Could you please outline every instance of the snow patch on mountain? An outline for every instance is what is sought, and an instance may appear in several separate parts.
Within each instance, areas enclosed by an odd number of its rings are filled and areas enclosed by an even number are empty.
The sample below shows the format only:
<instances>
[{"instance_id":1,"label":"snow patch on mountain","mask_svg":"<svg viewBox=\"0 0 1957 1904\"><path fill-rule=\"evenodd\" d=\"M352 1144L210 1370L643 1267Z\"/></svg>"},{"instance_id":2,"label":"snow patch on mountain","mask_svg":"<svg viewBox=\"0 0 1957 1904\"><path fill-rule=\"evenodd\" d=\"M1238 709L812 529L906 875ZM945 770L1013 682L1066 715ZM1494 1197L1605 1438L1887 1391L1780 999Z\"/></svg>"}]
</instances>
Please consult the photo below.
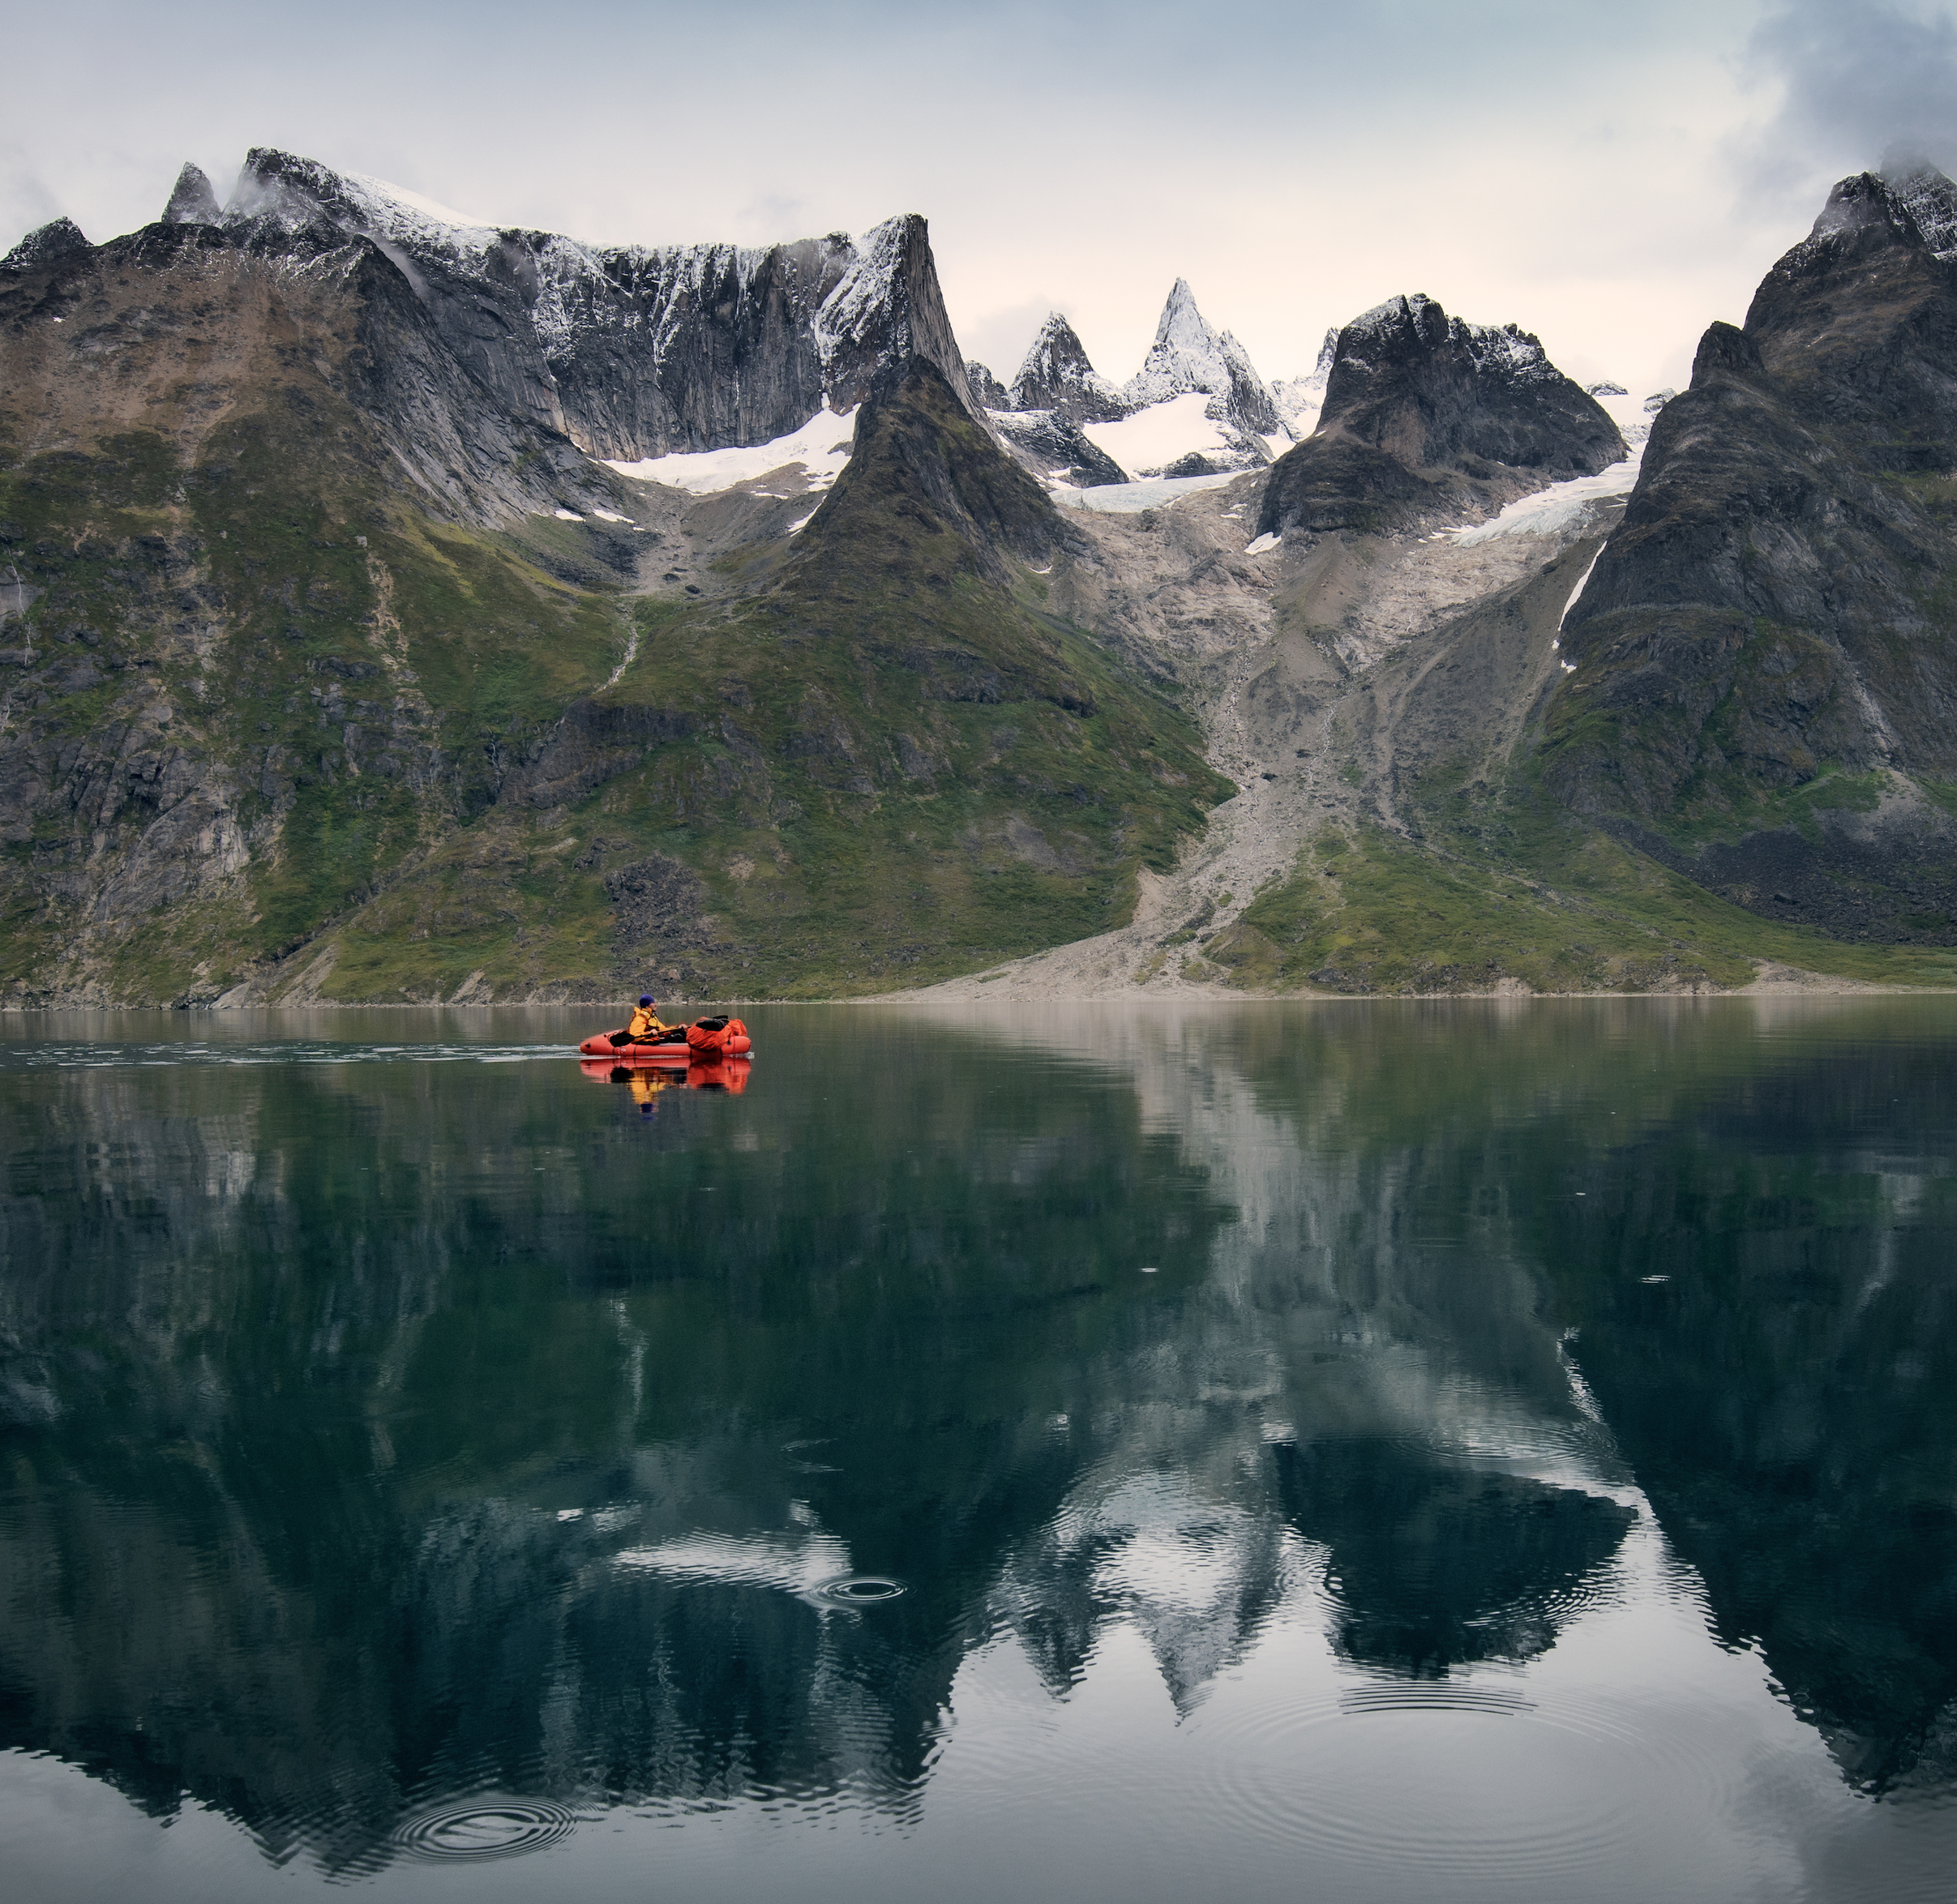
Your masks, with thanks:
<instances>
[{"instance_id":1,"label":"snow patch on mountain","mask_svg":"<svg viewBox=\"0 0 1957 1904\"><path fill-rule=\"evenodd\" d=\"M1128 472L1138 476L1156 473L1193 453L1235 460L1235 445L1220 423L1210 414L1211 400L1201 391L1193 391L1162 400L1117 421L1085 425L1082 432L1093 444Z\"/></svg>"},{"instance_id":2,"label":"snow patch on mountain","mask_svg":"<svg viewBox=\"0 0 1957 1904\"><path fill-rule=\"evenodd\" d=\"M761 445L668 455L636 461L607 460L606 466L632 480L652 482L701 495L721 493L766 477L800 473L802 482L785 494L814 493L830 487L850 459L856 412L853 409L837 415L822 410L798 430Z\"/></svg>"},{"instance_id":3,"label":"snow patch on mountain","mask_svg":"<svg viewBox=\"0 0 1957 1904\"><path fill-rule=\"evenodd\" d=\"M1613 394L1595 394L1595 400L1609 413L1629 447L1629 456L1598 474L1557 483L1512 503L1490 520L1445 533L1456 546L1473 546L1499 537L1515 536L1565 537L1582 532L1598 513L1601 504L1629 494L1636 482L1652 421L1642 402L1617 389Z\"/></svg>"},{"instance_id":4,"label":"snow patch on mountain","mask_svg":"<svg viewBox=\"0 0 1957 1904\"><path fill-rule=\"evenodd\" d=\"M1227 472L1182 478L1160 478L1082 489L1059 485L1051 486L1051 500L1062 506L1105 513L1136 513L1171 505L1199 492L1223 486L1235 480L1239 472Z\"/></svg>"},{"instance_id":5,"label":"snow patch on mountain","mask_svg":"<svg viewBox=\"0 0 1957 1904\"><path fill-rule=\"evenodd\" d=\"M1337 326L1326 331L1313 371L1304 377L1275 380L1270 387L1275 408L1292 441L1301 441L1315 430L1322 409L1331 368L1335 357L1338 333Z\"/></svg>"}]
</instances>

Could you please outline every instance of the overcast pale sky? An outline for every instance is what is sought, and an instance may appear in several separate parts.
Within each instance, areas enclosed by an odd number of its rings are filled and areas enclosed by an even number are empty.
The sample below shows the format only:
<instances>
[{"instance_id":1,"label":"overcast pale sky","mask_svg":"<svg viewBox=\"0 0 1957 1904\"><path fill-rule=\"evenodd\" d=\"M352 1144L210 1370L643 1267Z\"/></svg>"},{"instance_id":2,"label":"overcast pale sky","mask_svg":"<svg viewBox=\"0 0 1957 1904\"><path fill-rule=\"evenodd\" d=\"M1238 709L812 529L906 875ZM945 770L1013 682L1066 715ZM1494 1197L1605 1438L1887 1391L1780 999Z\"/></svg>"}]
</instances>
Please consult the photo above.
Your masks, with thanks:
<instances>
[{"instance_id":1,"label":"overcast pale sky","mask_svg":"<svg viewBox=\"0 0 1957 1904\"><path fill-rule=\"evenodd\" d=\"M226 193L247 146L272 144L392 181L491 221L563 230L597 242L762 241L863 227L897 211L923 211L963 347L1008 377L1049 307L1072 316L1098 366L1119 380L1137 368L1171 280L1186 276L1211 323L1235 330L1267 378L1308 369L1324 329L1396 293L1423 290L1471 319L1521 323L1582 381L1615 375L1638 392L1685 380L1698 335L1715 316L1738 321L1766 266L1807 229L1831 181L1906 145L1947 161L1957 153L1957 32L1946 6L1915 0L1240 0L1227 11L1142 0L957 1L723 0L718 6L593 0L554 15L499 0L354 0L302 8L272 0L68 0L61 6L1 0L7 106L0 121L0 247L59 212L99 240L156 218L181 160L195 159Z\"/></svg>"}]
</instances>

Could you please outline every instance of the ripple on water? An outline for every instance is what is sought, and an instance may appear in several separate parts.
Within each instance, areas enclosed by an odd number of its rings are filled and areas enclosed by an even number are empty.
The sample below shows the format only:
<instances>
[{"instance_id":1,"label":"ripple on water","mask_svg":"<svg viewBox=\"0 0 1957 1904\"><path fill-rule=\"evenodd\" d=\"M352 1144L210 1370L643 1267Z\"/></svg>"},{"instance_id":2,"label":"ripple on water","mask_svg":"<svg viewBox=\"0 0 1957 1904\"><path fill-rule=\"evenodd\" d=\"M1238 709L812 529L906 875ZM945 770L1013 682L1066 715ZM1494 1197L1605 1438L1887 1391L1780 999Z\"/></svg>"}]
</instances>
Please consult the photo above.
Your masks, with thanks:
<instances>
[{"instance_id":1,"label":"ripple on water","mask_svg":"<svg viewBox=\"0 0 1957 1904\"><path fill-rule=\"evenodd\" d=\"M887 1577L871 1575L846 1575L819 1583L809 1591L808 1598L824 1605L841 1607L859 1607L877 1604L900 1597L906 1590L903 1584Z\"/></svg>"},{"instance_id":2,"label":"ripple on water","mask_svg":"<svg viewBox=\"0 0 1957 1904\"><path fill-rule=\"evenodd\" d=\"M1205 1712L1204 1803L1240 1832L1339 1861L1464 1876L1580 1880L1635 1858L1650 1829L1652 1799L1664 1791L1693 1791L1716 1807L1733 1774L1714 1742L1694 1740L1695 1728L1660 1726L1625 1702L1562 1692L1537 1703L1509 1685L1461 1678L1428 1681L1372 1680L1230 1713Z\"/></svg>"},{"instance_id":3,"label":"ripple on water","mask_svg":"<svg viewBox=\"0 0 1957 1904\"><path fill-rule=\"evenodd\" d=\"M566 1807L542 1799L477 1799L468 1804L453 1804L423 1812L398 1825L394 1834L396 1843L411 1856L433 1860L482 1860L525 1855L563 1841L576 1826L576 1815Z\"/></svg>"}]
</instances>

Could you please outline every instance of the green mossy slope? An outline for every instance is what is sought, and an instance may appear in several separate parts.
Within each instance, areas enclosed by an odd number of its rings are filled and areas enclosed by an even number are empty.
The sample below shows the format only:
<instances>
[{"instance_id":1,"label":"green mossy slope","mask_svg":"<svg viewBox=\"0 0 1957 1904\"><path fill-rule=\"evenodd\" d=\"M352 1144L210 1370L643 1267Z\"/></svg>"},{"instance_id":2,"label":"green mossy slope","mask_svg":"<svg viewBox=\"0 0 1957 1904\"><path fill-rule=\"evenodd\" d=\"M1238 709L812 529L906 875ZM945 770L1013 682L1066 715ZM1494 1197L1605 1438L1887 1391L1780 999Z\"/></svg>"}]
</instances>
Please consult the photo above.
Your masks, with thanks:
<instances>
[{"instance_id":1,"label":"green mossy slope","mask_svg":"<svg viewBox=\"0 0 1957 1904\"><path fill-rule=\"evenodd\" d=\"M1137 865L1164 867L1230 785L1206 769L1188 717L1042 607L1038 575L1064 534L1037 486L1002 456L926 365L862 423L857 457L801 536L722 563L717 595L683 605L630 593L612 535L543 518L514 534L462 528L409 507L363 419L320 389L282 390L208 434L187 460L164 436L137 431L54 456L0 452L0 580L24 585L0 651L0 982L16 999L199 1000L235 988L353 1001L469 995L615 996L646 982L694 995L824 995L924 980L1099 930L1126 915Z\"/></svg>"}]
</instances>

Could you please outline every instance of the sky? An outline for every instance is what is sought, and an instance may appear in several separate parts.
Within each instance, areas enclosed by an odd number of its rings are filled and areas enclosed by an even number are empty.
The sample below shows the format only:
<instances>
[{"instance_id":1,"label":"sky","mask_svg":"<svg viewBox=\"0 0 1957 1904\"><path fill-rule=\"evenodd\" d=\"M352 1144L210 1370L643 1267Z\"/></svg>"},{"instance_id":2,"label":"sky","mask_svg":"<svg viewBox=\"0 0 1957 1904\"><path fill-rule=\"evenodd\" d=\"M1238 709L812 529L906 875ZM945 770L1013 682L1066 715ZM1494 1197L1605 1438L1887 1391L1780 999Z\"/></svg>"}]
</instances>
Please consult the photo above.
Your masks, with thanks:
<instances>
[{"instance_id":1,"label":"sky","mask_svg":"<svg viewBox=\"0 0 1957 1904\"><path fill-rule=\"evenodd\" d=\"M1809 228L1833 180L1906 151L1957 164L1957 21L1938 0L1240 0L1229 11L1150 1L723 0L716 6L597 0L554 13L501 0L341 0L333 7L232 0L0 0L6 110L0 117L0 247L62 213L97 241L154 220L184 159L200 164L225 195L248 147L269 144L392 181L490 222L560 230L597 242L771 242L923 212L961 346L1008 379L1049 309L1069 315L1098 369L1121 381L1138 367L1173 280L1186 276L1211 323L1235 332L1267 379L1308 370L1324 331L1394 294L1423 291L1468 319L1522 324L1580 382L1614 378L1638 393L1686 382L1698 336L1715 317L1738 322L1763 271Z\"/></svg>"}]
</instances>

